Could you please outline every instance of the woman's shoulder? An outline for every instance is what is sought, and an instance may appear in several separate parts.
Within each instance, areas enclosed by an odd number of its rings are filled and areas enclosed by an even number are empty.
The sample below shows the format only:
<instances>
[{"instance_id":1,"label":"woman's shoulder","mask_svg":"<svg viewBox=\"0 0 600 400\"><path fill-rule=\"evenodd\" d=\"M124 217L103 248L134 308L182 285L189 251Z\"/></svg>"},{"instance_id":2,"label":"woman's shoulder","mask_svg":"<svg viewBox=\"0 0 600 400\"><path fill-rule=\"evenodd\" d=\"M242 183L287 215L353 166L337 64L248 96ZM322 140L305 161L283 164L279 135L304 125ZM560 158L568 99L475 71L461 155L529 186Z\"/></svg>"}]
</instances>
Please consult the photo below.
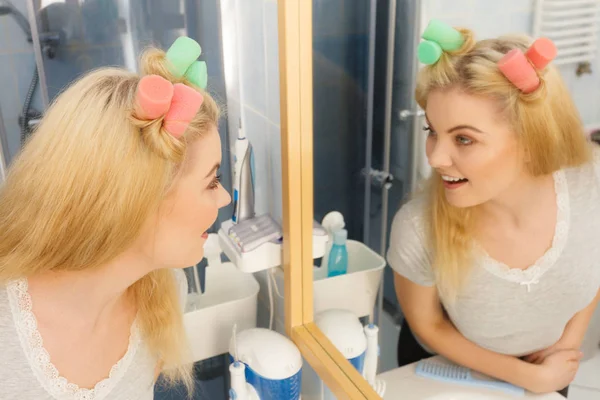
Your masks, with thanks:
<instances>
[{"instance_id":1,"label":"woman's shoulder","mask_svg":"<svg viewBox=\"0 0 600 400\"><path fill-rule=\"evenodd\" d=\"M0 282L0 343L4 342L4 335L8 333L9 334L14 334L14 327L13 310L11 309L11 305L6 284Z\"/></svg>"},{"instance_id":2,"label":"woman's shoulder","mask_svg":"<svg viewBox=\"0 0 600 400\"><path fill-rule=\"evenodd\" d=\"M595 173L600 177L600 145L595 143L594 142L591 146L591 151L592 155L591 160L591 164L593 168Z\"/></svg>"},{"instance_id":3,"label":"woman's shoulder","mask_svg":"<svg viewBox=\"0 0 600 400\"><path fill-rule=\"evenodd\" d=\"M10 365L10 368L17 370L17 368L19 373L29 370L26 357L22 350L15 322L15 318L19 318L19 315L14 314L15 311L11 308L11 302L9 298L9 294L5 283L0 283L0 351L3 361L7 361L4 365ZM4 378L3 374L8 372L0 367L0 382Z\"/></svg>"},{"instance_id":4,"label":"woman's shoulder","mask_svg":"<svg viewBox=\"0 0 600 400\"><path fill-rule=\"evenodd\" d=\"M427 203L426 192L418 192L411 195L401 206L394 217L393 226L397 227L397 229L404 229L409 228L414 229L420 232L424 232Z\"/></svg>"},{"instance_id":5,"label":"woman's shoulder","mask_svg":"<svg viewBox=\"0 0 600 400\"><path fill-rule=\"evenodd\" d=\"M576 166L564 169L563 172L569 184L569 191L573 194L581 192L582 194L589 193L590 186L600 186L600 145L592 144L591 147L591 156L589 161L581 165Z\"/></svg>"},{"instance_id":6,"label":"woman's shoulder","mask_svg":"<svg viewBox=\"0 0 600 400\"><path fill-rule=\"evenodd\" d=\"M390 234L390 242L387 254L387 261L394 271L415 283L424 286L432 286L435 282L431 267L431 258L426 243L425 227L427 203L426 193L417 193L402 205L394 217Z\"/></svg>"}]
</instances>

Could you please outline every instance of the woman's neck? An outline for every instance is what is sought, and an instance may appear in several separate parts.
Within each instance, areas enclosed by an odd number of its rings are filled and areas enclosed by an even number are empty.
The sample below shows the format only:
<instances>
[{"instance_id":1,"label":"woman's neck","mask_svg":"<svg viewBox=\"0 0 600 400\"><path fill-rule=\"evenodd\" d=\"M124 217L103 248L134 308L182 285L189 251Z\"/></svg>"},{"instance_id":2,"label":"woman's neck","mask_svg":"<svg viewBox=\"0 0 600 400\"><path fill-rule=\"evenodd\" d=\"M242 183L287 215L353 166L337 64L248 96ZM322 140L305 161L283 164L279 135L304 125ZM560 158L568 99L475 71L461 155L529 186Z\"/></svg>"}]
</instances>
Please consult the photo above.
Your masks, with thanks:
<instances>
[{"instance_id":1,"label":"woman's neck","mask_svg":"<svg viewBox=\"0 0 600 400\"><path fill-rule=\"evenodd\" d=\"M38 319L47 316L55 321L75 321L81 328L93 330L99 322L114 315L114 312L123 309L129 305L128 288L150 271L149 264L132 254L124 254L108 264L92 270L73 271L45 272L29 278L29 294L33 297L34 311Z\"/></svg>"},{"instance_id":2,"label":"woman's neck","mask_svg":"<svg viewBox=\"0 0 600 400\"><path fill-rule=\"evenodd\" d=\"M485 220L509 224L516 228L524 226L530 221L538 215L537 211L544 207L541 207L549 202L549 193L554 193L554 177L550 174L538 177L533 177L529 175L525 175L504 192L495 198L483 204L479 208L481 214Z\"/></svg>"}]
</instances>

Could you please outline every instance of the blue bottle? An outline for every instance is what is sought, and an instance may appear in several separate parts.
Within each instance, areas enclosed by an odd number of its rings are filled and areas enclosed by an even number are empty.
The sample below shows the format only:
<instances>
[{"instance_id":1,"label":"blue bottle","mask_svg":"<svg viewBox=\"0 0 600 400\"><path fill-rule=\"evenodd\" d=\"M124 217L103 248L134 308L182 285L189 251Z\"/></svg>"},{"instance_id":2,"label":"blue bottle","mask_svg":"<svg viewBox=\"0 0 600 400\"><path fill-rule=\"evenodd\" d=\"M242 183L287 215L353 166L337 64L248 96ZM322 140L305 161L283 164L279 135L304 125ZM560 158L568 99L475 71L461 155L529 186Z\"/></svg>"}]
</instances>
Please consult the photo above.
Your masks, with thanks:
<instances>
[{"instance_id":1,"label":"blue bottle","mask_svg":"<svg viewBox=\"0 0 600 400\"><path fill-rule=\"evenodd\" d=\"M334 232L333 237L333 244L329 253L328 266L328 277L332 277L345 274L347 273L348 265L348 254L346 245L347 239L347 230L341 229Z\"/></svg>"}]
</instances>

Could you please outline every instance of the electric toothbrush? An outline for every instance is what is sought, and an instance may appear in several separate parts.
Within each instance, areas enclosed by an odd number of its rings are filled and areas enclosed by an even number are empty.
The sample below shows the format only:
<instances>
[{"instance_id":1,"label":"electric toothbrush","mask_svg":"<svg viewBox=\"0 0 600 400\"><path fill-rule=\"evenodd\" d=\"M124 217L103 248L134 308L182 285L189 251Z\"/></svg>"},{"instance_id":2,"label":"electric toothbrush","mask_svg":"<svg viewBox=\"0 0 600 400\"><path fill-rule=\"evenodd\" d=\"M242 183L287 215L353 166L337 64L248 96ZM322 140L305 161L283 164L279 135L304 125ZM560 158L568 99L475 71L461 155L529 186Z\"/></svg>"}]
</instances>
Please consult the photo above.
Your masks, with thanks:
<instances>
[{"instance_id":1,"label":"electric toothbrush","mask_svg":"<svg viewBox=\"0 0 600 400\"><path fill-rule=\"evenodd\" d=\"M242 123L240 118L238 132L238 137L235 144L234 161L234 174L233 197L234 209L232 217L233 223L238 223L244 220L254 217L254 179L253 152L252 147L244 133L242 127Z\"/></svg>"},{"instance_id":2,"label":"electric toothbrush","mask_svg":"<svg viewBox=\"0 0 600 400\"><path fill-rule=\"evenodd\" d=\"M246 381L245 372L245 367L244 363L240 362L237 349L237 323L233 329L232 344L234 356L234 362L229 365L231 384L231 388L229 392L230 400L249 400L249 386Z\"/></svg>"}]
</instances>

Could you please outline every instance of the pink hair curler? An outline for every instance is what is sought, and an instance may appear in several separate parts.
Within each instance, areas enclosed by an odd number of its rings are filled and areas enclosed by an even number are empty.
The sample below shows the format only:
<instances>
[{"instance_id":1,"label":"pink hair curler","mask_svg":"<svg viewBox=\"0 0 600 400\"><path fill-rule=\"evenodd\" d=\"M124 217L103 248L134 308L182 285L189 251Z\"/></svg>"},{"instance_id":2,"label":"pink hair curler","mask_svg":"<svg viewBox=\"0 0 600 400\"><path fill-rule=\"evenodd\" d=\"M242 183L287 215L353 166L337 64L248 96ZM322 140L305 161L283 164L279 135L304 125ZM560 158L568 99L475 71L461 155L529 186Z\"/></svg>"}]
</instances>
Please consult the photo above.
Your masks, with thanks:
<instances>
[{"instance_id":1,"label":"pink hair curler","mask_svg":"<svg viewBox=\"0 0 600 400\"><path fill-rule=\"evenodd\" d=\"M169 109L164 119L164 127L170 134L176 138L179 138L183 135L189 124L201 107L203 100L202 94L190 87L183 84L175 84L172 101Z\"/></svg>"},{"instance_id":2,"label":"pink hair curler","mask_svg":"<svg viewBox=\"0 0 600 400\"><path fill-rule=\"evenodd\" d=\"M509 52L498 62L498 66L502 73L518 88L524 93L530 93L536 90L540 84L540 79L536 71L544 69L556 56L557 50L554 44L551 40L544 38L540 38L535 41L525 54L518 49L514 49Z\"/></svg>"},{"instance_id":3,"label":"pink hair curler","mask_svg":"<svg viewBox=\"0 0 600 400\"><path fill-rule=\"evenodd\" d=\"M557 49L553 42L549 39L545 38L538 38L527 51L525 55L538 70L542 70L556 57L557 53Z\"/></svg>"},{"instance_id":4,"label":"pink hair curler","mask_svg":"<svg viewBox=\"0 0 600 400\"><path fill-rule=\"evenodd\" d=\"M540 81L536 72L523 53L518 49L513 49L504 56L498 63L498 67L507 78L518 88L525 93L531 93L539 87Z\"/></svg>"},{"instance_id":5,"label":"pink hair curler","mask_svg":"<svg viewBox=\"0 0 600 400\"><path fill-rule=\"evenodd\" d=\"M136 113L137 117L143 120L154 120L166 114L170 107L174 92L173 84L159 75L147 75L142 78L138 84L136 96Z\"/></svg>"}]
</instances>

